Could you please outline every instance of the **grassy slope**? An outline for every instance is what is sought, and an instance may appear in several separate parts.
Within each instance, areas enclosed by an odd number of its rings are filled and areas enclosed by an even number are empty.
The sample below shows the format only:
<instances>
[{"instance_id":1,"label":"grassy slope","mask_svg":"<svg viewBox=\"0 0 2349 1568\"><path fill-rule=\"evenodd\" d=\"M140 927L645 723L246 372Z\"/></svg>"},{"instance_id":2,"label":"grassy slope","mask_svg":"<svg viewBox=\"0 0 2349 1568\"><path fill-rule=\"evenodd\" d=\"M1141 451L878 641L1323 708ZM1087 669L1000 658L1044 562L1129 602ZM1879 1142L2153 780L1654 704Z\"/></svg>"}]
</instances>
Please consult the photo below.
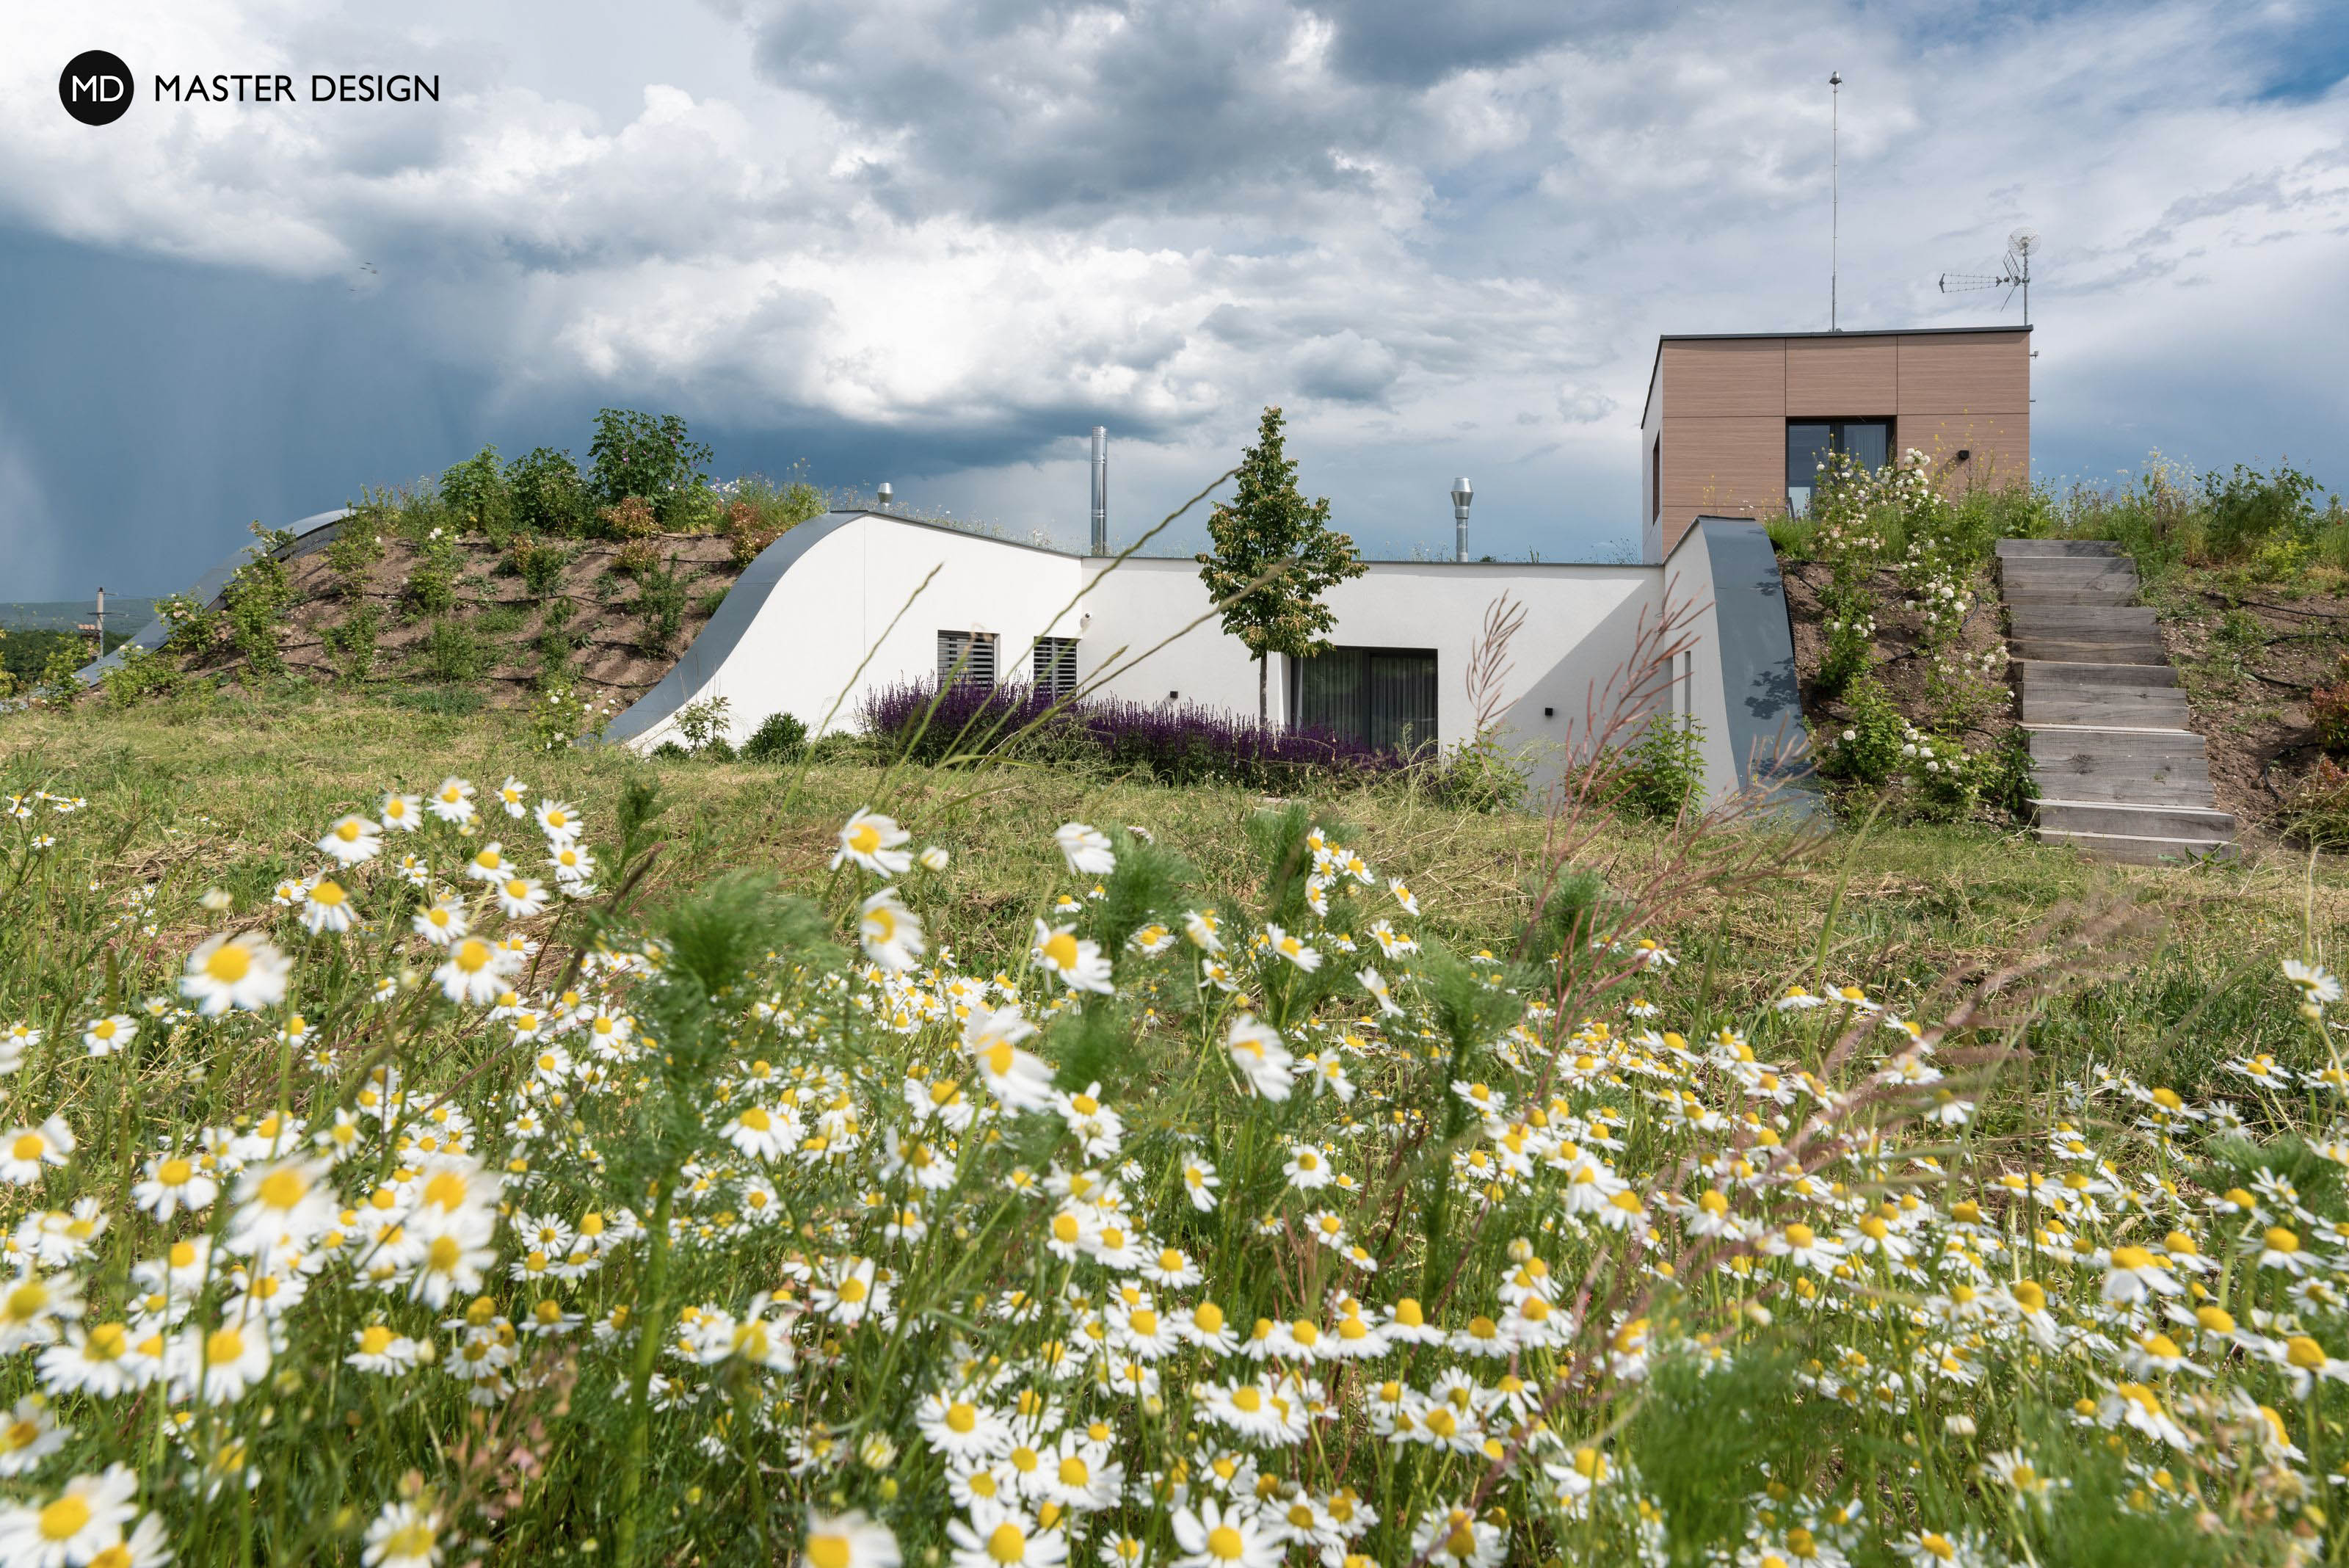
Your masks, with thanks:
<instances>
[{"instance_id":1,"label":"grassy slope","mask_svg":"<svg viewBox=\"0 0 2349 1568\"><path fill-rule=\"evenodd\" d=\"M534 788L570 796L601 821L630 768L652 767L672 802L658 882L683 888L730 867L767 867L796 885L822 884L836 826L859 805L885 804L956 854L947 940L981 930L999 942L1021 927L1015 911L1038 909L1058 865L1050 831L1069 818L1143 826L1197 864L1208 887L1231 887L1248 859L1239 827L1263 797L1234 789L1180 790L1036 769L950 775L843 765L811 767L794 795L790 771L748 764L641 763L616 751L534 755L510 715L437 716L362 699L299 696L257 701L227 696L117 712L28 713L0 722L0 790L41 786L89 797L103 820L119 818L115 864L159 882L163 950L175 952L202 921L193 899L210 884L260 901L280 876L308 868L307 835L347 808L370 808L388 784L425 789L453 771L490 790L512 770ZM2326 948L2349 913L2349 876L2280 855L2251 867L2158 869L2101 867L1983 826L1905 826L1841 834L1802 853L1782 877L1733 894L1699 893L1652 925L1684 958L1670 983L1688 997L1708 984L1717 1022L1813 979L1821 930L1839 890L1826 978L1858 979L1896 1006L1930 1015L1936 987L1969 979L2033 946L2033 931L2053 915L2134 899L2166 924L2158 949L2136 951L2126 973L2052 1007L2033 1041L2065 1074L2088 1058L2127 1057L2136 1071L2188 1091L2229 1092L2214 1074L2225 1057L2258 1048L2293 1061L2307 1053L2275 975L2278 959L2301 953L2307 929ZM1444 934L1497 948L1515 940L1528 910L1524 887L1541 861L1546 824L1535 815L1464 815L1392 789L1335 794L1325 805L1375 866L1409 879ZM1619 888L1632 886L1670 852L1661 830L1608 824L1581 858ZM1008 956L972 949L968 965Z\"/></svg>"}]
</instances>

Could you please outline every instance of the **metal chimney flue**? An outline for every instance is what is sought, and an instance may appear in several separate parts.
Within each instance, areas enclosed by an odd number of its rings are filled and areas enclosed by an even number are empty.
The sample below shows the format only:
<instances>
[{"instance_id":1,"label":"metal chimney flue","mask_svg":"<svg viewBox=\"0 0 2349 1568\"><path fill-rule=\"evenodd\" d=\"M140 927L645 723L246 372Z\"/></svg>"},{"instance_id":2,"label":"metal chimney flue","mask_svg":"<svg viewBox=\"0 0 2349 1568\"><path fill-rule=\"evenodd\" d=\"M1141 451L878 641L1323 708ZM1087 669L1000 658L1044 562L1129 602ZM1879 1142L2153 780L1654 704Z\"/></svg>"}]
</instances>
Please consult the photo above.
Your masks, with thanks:
<instances>
[{"instance_id":1,"label":"metal chimney flue","mask_svg":"<svg viewBox=\"0 0 2349 1568\"><path fill-rule=\"evenodd\" d=\"M1096 425L1092 431L1091 469L1092 492L1091 513L1090 553L1096 557L1109 555L1107 513L1107 434L1105 427Z\"/></svg>"},{"instance_id":2,"label":"metal chimney flue","mask_svg":"<svg viewBox=\"0 0 2349 1568\"><path fill-rule=\"evenodd\" d=\"M1457 476L1453 483L1451 493L1454 512L1456 530L1455 560L1464 562L1468 559L1467 533L1469 514L1473 493L1469 478Z\"/></svg>"}]
</instances>

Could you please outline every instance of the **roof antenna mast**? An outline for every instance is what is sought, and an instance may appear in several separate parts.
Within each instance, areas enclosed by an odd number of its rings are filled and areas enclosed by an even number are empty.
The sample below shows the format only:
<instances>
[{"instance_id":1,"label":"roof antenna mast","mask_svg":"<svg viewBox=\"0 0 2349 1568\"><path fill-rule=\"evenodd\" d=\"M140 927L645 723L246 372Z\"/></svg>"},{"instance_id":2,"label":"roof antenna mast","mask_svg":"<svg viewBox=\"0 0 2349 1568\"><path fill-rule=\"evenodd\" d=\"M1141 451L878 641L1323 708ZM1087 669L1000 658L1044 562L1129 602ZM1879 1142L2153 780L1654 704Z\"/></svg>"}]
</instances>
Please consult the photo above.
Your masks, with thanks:
<instances>
[{"instance_id":1,"label":"roof antenna mast","mask_svg":"<svg viewBox=\"0 0 2349 1568\"><path fill-rule=\"evenodd\" d=\"M1839 256L1839 88L1843 79L1837 69L1831 72L1828 83L1831 88L1831 248L1830 331L1839 330L1837 323L1837 278Z\"/></svg>"}]
</instances>

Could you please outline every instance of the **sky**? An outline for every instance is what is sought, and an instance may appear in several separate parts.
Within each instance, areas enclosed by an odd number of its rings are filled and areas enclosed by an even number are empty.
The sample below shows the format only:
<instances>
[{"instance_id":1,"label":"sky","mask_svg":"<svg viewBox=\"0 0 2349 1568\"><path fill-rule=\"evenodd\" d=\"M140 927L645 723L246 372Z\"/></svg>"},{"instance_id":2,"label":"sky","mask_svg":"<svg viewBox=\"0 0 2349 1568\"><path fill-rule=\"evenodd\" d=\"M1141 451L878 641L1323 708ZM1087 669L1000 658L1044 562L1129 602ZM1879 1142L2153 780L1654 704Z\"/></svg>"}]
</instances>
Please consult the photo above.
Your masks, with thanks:
<instances>
[{"instance_id":1,"label":"sky","mask_svg":"<svg viewBox=\"0 0 2349 1568\"><path fill-rule=\"evenodd\" d=\"M1639 511L1638 420L1659 333L1824 329L1828 324L1831 70L1839 71L1839 324L1847 329L2018 322L1998 293L1940 294L1940 273L1994 271L2013 231L2035 232L2033 471L2042 481L2106 483L2159 453L2199 467L2290 461L2349 491L2349 11L2338 4L1651 3L934 0L404 1L398 7L301 0L0 2L0 600L181 589L247 535L450 466L482 445L586 449L598 407L678 411L716 451L716 472L806 477L1081 548L1090 428L1110 429L1112 534L1128 541L1236 462L1265 404L1285 408L1301 482L1374 556L1450 551L1452 476L1474 480L1473 549L1552 560L1630 558ZM98 47L129 63L139 97L114 124L82 126L59 103L64 62ZM156 102L154 77L286 72L292 103ZM439 102L308 102L311 73L438 75ZM1153 548L1196 548L1196 511Z\"/></svg>"}]
</instances>

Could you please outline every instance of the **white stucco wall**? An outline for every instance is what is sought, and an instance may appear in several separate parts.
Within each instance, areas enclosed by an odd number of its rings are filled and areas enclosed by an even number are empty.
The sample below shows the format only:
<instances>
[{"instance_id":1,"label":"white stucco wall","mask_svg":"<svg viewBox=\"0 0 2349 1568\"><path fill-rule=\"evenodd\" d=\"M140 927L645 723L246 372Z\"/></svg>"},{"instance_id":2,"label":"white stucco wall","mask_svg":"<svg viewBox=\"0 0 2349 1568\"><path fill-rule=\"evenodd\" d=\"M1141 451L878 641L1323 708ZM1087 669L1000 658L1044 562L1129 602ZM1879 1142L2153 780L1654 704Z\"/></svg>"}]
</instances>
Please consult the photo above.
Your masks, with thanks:
<instances>
[{"instance_id":1,"label":"white stucco wall","mask_svg":"<svg viewBox=\"0 0 2349 1568\"><path fill-rule=\"evenodd\" d=\"M1257 710L1257 669L1240 642L1223 634L1194 561L1134 558L1114 565L869 514L849 514L784 564L729 650L706 637L678 665L683 703L721 696L730 701L730 738L739 744L772 711L791 711L817 733L855 728L861 696L874 689L935 676L940 630L988 631L998 637L999 678L1025 681L1032 639L1042 634L1077 637L1080 679L1100 695L1148 703L1177 700L1252 715ZM1505 743L1529 762L1537 788L1590 754L1594 736L1628 743L1642 710L1691 708L1704 729L1708 783L1716 796L1735 785L1713 618L1712 566L1696 529L1661 566L1384 561L1328 592L1338 645L1433 649L1436 655L1438 738L1448 747L1472 738L1475 715L1464 680L1489 610L1505 595L1526 612L1510 644L1498 701ZM1691 656L1664 668L1635 668L1670 600L1690 613ZM1276 657L1269 676L1270 716L1286 722L1288 671ZM629 736L626 743L649 749L674 736L673 716Z\"/></svg>"},{"instance_id":2,"label":"white stucco wall","mask_svg":"<svg viewBox=\"0 0 2349 1568\"><path fill-rule=\"evenodd\" d=\"M816 733L854 729L862 692L936 674L937 633L942 630L991 631L998 636L999 670L1008 678L1026 680L1031 640L1048 630L1073 635L1074 612L1064 626L1050 628L1054 616L1076 597L1081 580L1079 559L948 530L864 514L853 519L809 548L780 578L731 653L694 684L688 702L721 696L730 701L730 741L740 743L772 711L791 711ZM636 743L651 748L674 736L667 722L638 736ZM907 601L935 566L938 573L907 608Z\"/></svg>"}]
</instances>

